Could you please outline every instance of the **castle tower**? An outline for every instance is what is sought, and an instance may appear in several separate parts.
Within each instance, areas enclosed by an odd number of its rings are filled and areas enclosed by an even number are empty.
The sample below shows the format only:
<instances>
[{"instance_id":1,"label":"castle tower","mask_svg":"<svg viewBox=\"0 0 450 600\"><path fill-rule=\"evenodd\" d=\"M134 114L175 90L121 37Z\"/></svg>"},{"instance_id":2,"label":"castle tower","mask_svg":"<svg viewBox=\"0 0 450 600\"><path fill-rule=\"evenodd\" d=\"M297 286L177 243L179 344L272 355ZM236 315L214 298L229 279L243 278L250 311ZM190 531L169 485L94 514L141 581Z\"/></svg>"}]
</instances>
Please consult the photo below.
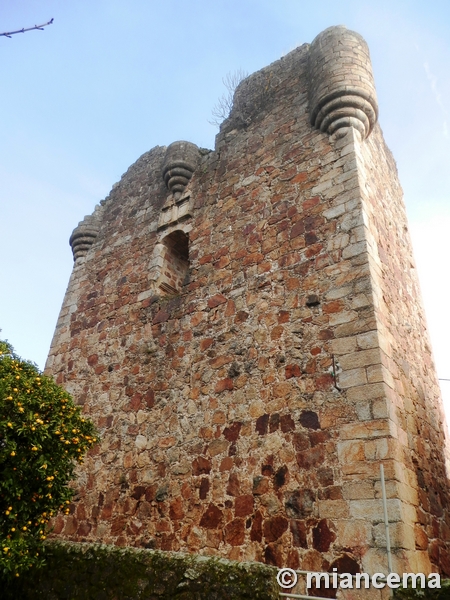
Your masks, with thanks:
<instances>
[{"instance_id":1,"label":"castle tower","mask_svg":"<svg viewBox=\"0 0 450 600\"><path fill-rule=\"evenodd\" d=\"M426 328L396 165L377 125L377 102L367 45L358 34L335 26L249 78L238 86L231 115L222 125L214 151L205 151L186 141L152 149L133 164L99 208L76 229L71 238L75 264L45 369L80 402L101 430L101 442L79 471L78 492L70 517L57 517L55 532L68 539L191 552L312 570L388 572L379 465L384 464L394 570L450 573L448 548L449 496L442 406Z\"/></svg>"}]
</instances>

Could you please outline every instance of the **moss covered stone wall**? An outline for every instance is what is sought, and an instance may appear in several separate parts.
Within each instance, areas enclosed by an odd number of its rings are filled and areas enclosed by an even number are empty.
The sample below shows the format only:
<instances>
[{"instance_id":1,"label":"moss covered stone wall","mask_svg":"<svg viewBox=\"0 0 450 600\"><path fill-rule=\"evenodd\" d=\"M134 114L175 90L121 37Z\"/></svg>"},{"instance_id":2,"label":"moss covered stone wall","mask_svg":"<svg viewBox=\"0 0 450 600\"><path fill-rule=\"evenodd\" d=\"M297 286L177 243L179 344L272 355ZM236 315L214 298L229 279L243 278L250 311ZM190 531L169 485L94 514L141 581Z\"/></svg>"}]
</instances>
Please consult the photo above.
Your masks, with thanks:
<instances>
[{"instance_id":1,"label":"moss covered stone wall","mask_svg":"<svg viewBox=\"0 0 450 600\"><path fill-rule=\"evenodd\" d=\"M277 569L258 563L244 563L215 558L168 552L111 546L64 542L49 542L45 548L47 566L40 571L32 571L8 583L0 579L0 600L271 600L280 599L276 577ZM450 580L442 580L440 590L396 590L394 596L395 600L450 600Z\"/></svg>"},{"instance_id":2,"label":"moss covered stone wall","mask_svg":"<svg viewBox=\"0 0 450 600\"><path fill-rule=\"evenodd\" d=\"M450 600L450 580L441 580L441 589L435 589L424 590L418 589L397 589L394 595L395 600Z\"/></svg>"},{"instance_id":3,"label":"moss covered stone wall","mask_svg":"<svg viewBox=\"0 0 450 600\"><path fill-rule=\"evenodd\" d=\"M66 543L51 543L46 546L47 565L41 572L32 571L8 584L2 582L0 597L4 600L171 600L271 600L278 599L279 588L276 582L276 569L255 563L239 563L221 559L130 548L126 549L102 545Z\"/></svg>"}]
</instances>

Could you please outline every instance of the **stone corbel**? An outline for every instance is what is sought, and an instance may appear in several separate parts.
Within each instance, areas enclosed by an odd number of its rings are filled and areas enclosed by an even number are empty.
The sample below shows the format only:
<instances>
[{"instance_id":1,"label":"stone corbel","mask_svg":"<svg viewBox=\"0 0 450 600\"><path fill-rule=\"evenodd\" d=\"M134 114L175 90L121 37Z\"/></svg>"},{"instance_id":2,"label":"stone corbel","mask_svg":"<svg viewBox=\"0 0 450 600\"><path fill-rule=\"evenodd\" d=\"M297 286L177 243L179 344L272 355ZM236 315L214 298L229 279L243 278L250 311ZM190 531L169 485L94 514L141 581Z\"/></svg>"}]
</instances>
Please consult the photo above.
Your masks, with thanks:
<instances>
[{"instance_id":1,"label":"stone corbel","mask_svg":"<svg viewBox=\"0 0 450 600\"><path fill-rule=\"evenodd\" d=\"M199 149L196 145L186 141L178 141L173 143L167 148L164 160L163 169L163 178L170 193L163 207L159 218L158 229L163 229L187 219L192 216L192 205L190 193L185 190L199 162L201 155Z\"/></svg>"}]
</instances>

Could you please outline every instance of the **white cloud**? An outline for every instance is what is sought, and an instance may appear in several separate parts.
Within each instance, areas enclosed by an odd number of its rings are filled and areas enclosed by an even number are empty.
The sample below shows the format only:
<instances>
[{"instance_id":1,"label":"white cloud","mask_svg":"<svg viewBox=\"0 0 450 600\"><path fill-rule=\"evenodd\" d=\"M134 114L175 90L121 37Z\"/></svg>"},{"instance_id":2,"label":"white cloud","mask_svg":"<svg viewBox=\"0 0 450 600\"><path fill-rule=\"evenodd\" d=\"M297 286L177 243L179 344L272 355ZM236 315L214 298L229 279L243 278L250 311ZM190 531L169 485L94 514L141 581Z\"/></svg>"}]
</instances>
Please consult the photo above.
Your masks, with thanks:
<instances>
[{"instance_id":1,"label":"white cloud","mask_svg":"<svg viewBox=\"0 0 450 600\"><path fill-rule=\"evenodd\" d=\"M424 67L427 77L431 85L431 88L436 101L442 112L444 118L443 125L443 135L448 138L448 126L447 122L448 116L447 111L443 102L442 97L438 89L438 82L437 78L430 70L429 66L427 62L425 62Z\"/></svg>"}]
</instances>

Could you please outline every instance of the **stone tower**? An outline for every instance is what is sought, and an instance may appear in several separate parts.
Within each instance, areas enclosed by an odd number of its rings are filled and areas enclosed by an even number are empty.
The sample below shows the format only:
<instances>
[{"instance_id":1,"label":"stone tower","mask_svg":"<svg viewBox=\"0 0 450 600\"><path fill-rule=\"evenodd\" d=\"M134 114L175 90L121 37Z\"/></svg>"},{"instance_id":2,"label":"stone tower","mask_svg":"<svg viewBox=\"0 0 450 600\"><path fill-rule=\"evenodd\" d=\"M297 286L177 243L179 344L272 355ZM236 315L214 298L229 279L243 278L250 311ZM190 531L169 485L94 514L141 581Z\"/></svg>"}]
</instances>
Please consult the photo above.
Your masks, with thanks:
<instances>
[{"instance_id":1,"label":"stone tower","mask_svg":"<svg viewBox=\"0 0 450 600\"><path fill-rule=\"evenodd\" d=\"M101 429L101 441L79 471L78 492L70 516L57 518L55 532L69 539L183 551L313 570L331 569L387 572L379 463L384 465L394 569L449 573L449 494L442 406L426 328L396 165L377 125L377 102L367 44L358 34L341 27L334 27L242 82L236 90L233 109L217 137L214 152L184 141L152 149L134 163L99 207L76 228L71 237L75 263L45 369L76 398Z\"/></svg>"}]
</instances>

